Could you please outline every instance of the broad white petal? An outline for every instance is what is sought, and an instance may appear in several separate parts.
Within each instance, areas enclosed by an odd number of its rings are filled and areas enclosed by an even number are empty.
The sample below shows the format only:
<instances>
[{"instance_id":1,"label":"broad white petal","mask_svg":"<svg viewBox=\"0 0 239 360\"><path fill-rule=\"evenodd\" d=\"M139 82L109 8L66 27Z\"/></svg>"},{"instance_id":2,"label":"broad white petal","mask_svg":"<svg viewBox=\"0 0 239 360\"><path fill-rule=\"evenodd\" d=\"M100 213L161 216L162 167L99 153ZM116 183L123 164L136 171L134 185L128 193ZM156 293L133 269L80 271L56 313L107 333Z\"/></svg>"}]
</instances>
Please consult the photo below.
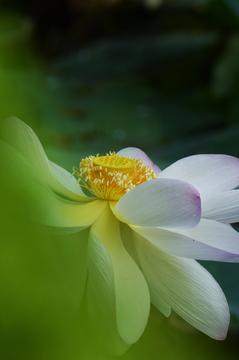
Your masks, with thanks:
<instances>
[{"instance_id":1,"label":"broad white petal","mask_svg":"<svg viewBox=\"0 0 239 360\"><path fill-rule=\"evenodd\" d=\"M231 228L224 225L223 228L215 223L210 227L203 229L203 223L190 231L185 231L180 233L175 231L171 231L155 227L139 227L131 226L133 230L161 249L174 255L187 258L202 260L227 261L232 261L237 257L239 257L239 234ZM212 240L208 243L207 243L208 237ZM205 241L206 238L206 243L200 241L200 240Z\"/></svg>"},{"instance_id":2,"label":"broad white petal","mask_svg":"<svg viewBox=\"0 0 239 360\"><path fill-rule=\"evenodd\" d=\"M220 287L213 277L199 264L194 260L176 257L161 250L142 237L138 237L135 243L142 271L148 283L154 284L155 288L162 298L184 319L196 328L214 339L223 340L226 336L230 318L228 305L225 297Z\"/></svg>"},{"instance_id":3,"label":"broad white petal","mask_svg":"<svg viewBox=\"0 0 239 360\"><path fill-rule=\"evenodd\" d=\"M137 242L137 237L141 236L138 234L131 228L127 225L123 223L120 224L120 225L122 240L125 247L128 252L138 265L140 268L140 263L137 255L137 251L135 246L135 242ZM167 317L169 316L171 312L171 308L167 303L159 294L153 283L149 280L147 282L150 294L150 300L153 305Z\"/></svg>"},{"instance_id":4,"label":"broad white petal","mask_svg":"<svg viewBox=\"0 0 239 360\"><path fill-rule=\"evenodd\" d=\"M196 155L194 156L187 157L176 162L164 170L159 174L159 178L169 178L182 180L191 183L199 192L201 197L202 197L235 188L239 185L239 159L231 156L223 155Z\"/></svg>"},{"instance_id":5,"label":"broad white petal","mask_svg":"<svg viewBox=\"0 0 239 360\"><path fill-rule=\"evenodd\" d=\"M189 229L195 227L199 222L201 215L200 197L197 190L194 187L187 183L182 181L171 179L154 179L146 182L132 189L121 198L113 209L115 216L122 222L139 226L155 226L167 228L182 229Z\"/></svg>"},{"instance_id":6,"label":"broad white petal","mask_svg":"<svg viewBox=\"0 0 239 360\"><path fill-rule=\"evenodd\" d=\"M23 156L39 174L48 185L55 191L71 199L81 201L91 201L92 199L85 195L82 190L81 187L76 185L76 182L66 170L62 169L54 164L50 163L38 138L31 128L20 120L14 117L11 117L3 122L2 127L3 139ZM68 181L66 181L66 177L68 177Z\"/></svg>"},{"instance_id":7,"label":"broad white petal","mask_svg":"<svg viewBox=\"0 0 239 360\"><path fill-rule=\"evenodd\" d=\"M131 158L132 159L139 159L143 160L144 165L149 165L155 173L155 174L159 174L161 171L157 165L153 163L151 159L147 156L145 152L137 148L131 147L127 147L129 148L125 148L119 151L117 154L118 155Z\"/></svg>"},{"instance_id":8,"label":"broad white petal","mask_svg":"<svg viewBox=\"0 0 239 360\"><path fill-rule=\"evenodd\" d=\"M120 232L119 223L112 213L108 206L99 218L92 226L89 241L89 278L95 298L105 318L110 322L116 318L117 326L119 334L125 343L131 344L137 341L144 331L148 319L150 306L150 299L147 284L141 272L136 264L126 251L122 243Z\"/></svg>"},{"instance_id":9,"label":"broad white petal","mask_svg":"<svg viewBox=\"0 0 239 360\"><path fill-rule=\"evenodd\" d=\"M189 237L197 241L214 248L218 249L218 254L216 251L214 255L216 257L211 260L230 261L239 257L239 233L232 228L232 227L222 223L212 220L205 219L201 219L200 223L193 229L185 231L177 231L185 236ZM209 255L205 254L205 260L210 260L206 257L209 256L210 258L210 251L213 256L213 250L208 250L208 254Z\"/></svg>"},{"instance_id":10,"label":"broad white petal","mask_svg":"<svg viewBox=\"0 0 239 360\"><path fill-rule=\"evenodd\" d=\"M202 217L207 219L216 220L225 223L234 223L239 222L239 190L231 190L209 196L208 196L202 200Z\"/></svg>"}]
</instances>

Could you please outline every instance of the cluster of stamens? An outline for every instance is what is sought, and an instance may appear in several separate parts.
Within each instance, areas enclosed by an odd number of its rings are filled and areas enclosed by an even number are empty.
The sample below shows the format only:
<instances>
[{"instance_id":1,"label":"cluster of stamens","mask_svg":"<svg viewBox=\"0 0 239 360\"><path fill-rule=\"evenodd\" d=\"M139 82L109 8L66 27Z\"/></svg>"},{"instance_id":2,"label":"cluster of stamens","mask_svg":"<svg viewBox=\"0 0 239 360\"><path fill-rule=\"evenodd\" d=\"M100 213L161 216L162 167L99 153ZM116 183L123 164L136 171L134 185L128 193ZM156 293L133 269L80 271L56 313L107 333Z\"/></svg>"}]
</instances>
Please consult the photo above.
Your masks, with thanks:
<instances>
[{"instance_id":1,"label":"cluster of stamens","mask_svg":"<svg viewBox=\"0 0 239 360\"><path fill-rule=\"evenodd\" d=\"M99 198L107 200L119 200L122 196L135 187L147 181L158 178L157 176L152 170L150 166L144 165L142 159L132 159L125 157L116 155L115 152L110 152L110 154L106 154L106 156L99 157L99 153L96 157L92 156L87 157L81 161L79 168L75 167L73 169L73 175L77 175L78 179L77 183L84 187L94 195Z\"/></svg>"}]
</instances>

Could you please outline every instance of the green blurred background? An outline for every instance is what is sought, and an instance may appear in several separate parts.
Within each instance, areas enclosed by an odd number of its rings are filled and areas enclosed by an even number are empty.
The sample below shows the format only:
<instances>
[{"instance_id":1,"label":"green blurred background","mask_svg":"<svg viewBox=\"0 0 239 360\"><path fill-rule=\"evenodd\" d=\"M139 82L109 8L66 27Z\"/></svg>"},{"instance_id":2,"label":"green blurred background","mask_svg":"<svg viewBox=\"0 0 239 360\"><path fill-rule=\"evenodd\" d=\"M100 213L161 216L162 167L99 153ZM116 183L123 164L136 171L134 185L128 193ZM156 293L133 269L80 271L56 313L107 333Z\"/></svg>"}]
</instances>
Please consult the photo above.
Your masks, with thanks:
<instances>
[{"instance_id":1,"label":"green blurred background","mask_svg":"<svg viewBox=\"0 0 239 360\"><path fill-rule=\"evenodd\" d=\"M162 168L182 157L200 153L224 153L239 157L239 0L38 0L32 1L0 0L0 121L12 115L18 117L32 127L39 137L50 159L71 172L74 165L78 165L82 157L114 151L130 146L140 147ZM2 232L1 253L2 292L0 300L0 359L12 359L46 360L105 359L112 358L98 349L86 319L85 302L75 316L73 293L77 287L78 255L76 242L43 235L27 219L27 210L23 213L24 195L13 192L6 182L2 182L0 195L1 225ZM239 342L239 266L234 264L202 263L211 271L222 287L228 299L232 316L228 337L224 342L216 342L193 329L174 314L168 319L164 319L153 307L146 331L140 340L121 359L213 359L238 359Z\"/></svg>"}]
</instances>

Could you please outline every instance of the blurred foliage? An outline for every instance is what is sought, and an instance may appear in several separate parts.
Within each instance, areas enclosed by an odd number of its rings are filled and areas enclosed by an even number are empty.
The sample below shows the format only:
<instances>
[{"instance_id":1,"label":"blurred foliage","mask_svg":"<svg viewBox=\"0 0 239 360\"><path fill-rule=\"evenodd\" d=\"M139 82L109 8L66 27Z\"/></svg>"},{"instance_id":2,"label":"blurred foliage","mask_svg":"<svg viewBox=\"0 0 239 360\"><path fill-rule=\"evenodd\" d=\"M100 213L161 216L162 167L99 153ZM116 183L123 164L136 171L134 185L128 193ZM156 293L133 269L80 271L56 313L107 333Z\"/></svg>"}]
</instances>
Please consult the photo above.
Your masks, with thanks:
<instances>
[{"instance_id":1,"label":"blurred foliage","mask_svg":"<svg viewBox=\"0 0 239 360\"><path fill-rule=\"evenodd\" d=\"M239 157L239 4L237 0L64 0L8 1L2 0L0 18L0 121L11 115L15 115L33 127L43 143L49 158L70 171L84 156L107 152L129 146L139 147L146 151L161 168L182 157L198 153L225 153ZM23 212L24 195L12 192L5 183L1 183L0 203L1 241L1 264L4 270L1 300L1 327L0 357L4 359L97 359L110 358L91 345L93 336L87 326L85 303L77 314L72 314L74 298L77 287L77 263L79 248L75 242L58 239L39 233L38 229L27 221L27 209ZM165 320L153 307L148 327L142 338L124 355L124 359L154 359L160 356L169 359L179 357L184 359L237 358L239 325L238 265L203 262L221 285L228 299L232 315L231 325L228 339L222 343L216 342L197 332L174 315Z\"/></svg>"}]
</instances>

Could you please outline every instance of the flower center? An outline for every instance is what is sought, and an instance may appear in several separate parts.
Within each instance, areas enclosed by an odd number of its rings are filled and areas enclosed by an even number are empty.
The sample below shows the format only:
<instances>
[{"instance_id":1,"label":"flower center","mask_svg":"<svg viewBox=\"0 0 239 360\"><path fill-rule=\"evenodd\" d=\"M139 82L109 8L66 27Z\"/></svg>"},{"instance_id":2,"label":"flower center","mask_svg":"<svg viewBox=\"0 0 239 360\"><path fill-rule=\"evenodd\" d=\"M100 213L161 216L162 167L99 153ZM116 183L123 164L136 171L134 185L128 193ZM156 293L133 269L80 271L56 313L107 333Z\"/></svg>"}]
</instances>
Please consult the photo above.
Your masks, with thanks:
<instances>
[{"instance_id":1,"label":"flower center","mask_svg":"<svg viewBox=\"0 0 239 360\"><path fill-rule=\"evenodd\" d=\"M76 175L79 178L78 183L99 198L107 200L119 200L122 196L135 187L146 181L152 180L158 177L152 170L150 166L144 165L142 159L131 159L127 157L120 156L110 152L111 153L104 156L98 157L100 155L87 157L81 161L79 168L75 167L74 166L72 175Z\"/></svg>"},{"instance_id":2,"label":"flower center","mask_svg":"<svg viewBox=\"0 0 239 360\"><path fill-rule=\"evenodd\" d=\"M94 157L93 161L93 165L100 166L105 169L116 170L126 173L132 171L136 164L135 160L128 158L120 156L113 154L115 155L108 155L100 157Z\"/></svg>"}]
</instances>

